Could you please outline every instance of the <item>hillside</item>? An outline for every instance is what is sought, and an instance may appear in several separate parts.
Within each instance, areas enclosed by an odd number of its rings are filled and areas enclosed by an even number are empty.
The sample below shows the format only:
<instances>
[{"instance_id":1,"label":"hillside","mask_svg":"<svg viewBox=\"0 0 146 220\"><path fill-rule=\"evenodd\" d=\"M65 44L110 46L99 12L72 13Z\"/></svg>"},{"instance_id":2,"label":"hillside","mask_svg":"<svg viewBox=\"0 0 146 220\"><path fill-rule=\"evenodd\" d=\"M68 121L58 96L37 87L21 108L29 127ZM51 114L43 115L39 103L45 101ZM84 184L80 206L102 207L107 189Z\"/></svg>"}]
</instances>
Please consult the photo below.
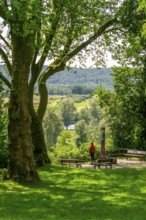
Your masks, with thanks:
<instances>
[{"instance_id":1,"label":"hillside","mask_svg":"<svg viewBox=\"0 0 146 220\"><path fill-rule=\"evenodd\" d=\"M109 90L113 90L113 85L111 73L112 73L112 69L108 68L97 69L95 68L90 69L92 68L81 69L73 68L69 70L65 70L55 74L56 75L52 76L47 80L48 88L49 93L51 94L55 93L56 94L62 93L60 94L67 94L68 92L78 94L86 94L90 93L96 89L98 85L101 85Z\"/></svg>"},{"instance_id":2,"label":"hillside","mask_svg":"<svg viewBox=\"0 0 146 220\"><path fill-rule=\"evenodd\" d=\"M101 85L109 90L113 90L112 75L111 77L112 69L110 68L104 68L100 69L94 68L88 68L84 69L78 68L70 68L72 69L62 71L57 73L50 77L47 81L48 93L51 94L55 94L64 95L73 93L76 94L88 94L95 90L99 84L100 85ZM0 71L4 73L7 78L8 78L5 69L3 65L0 66ZM37 93L37 84L35 87ZM45 70L46 66L44 66Z\"/></svg>"},{"instance_id":3,"label":"hillside","mask_svg":"<svg viewBox=\"0 0 146 220\"><path fill-rule=\"evenodd\" d=\"M94 68L90 68L82 69L73 68L69 70L65 70L58 73L48 79L48 83L53 84L61 84L66 85L70 84L73 85L88 84L89 86L90 82L92 84L108 84L108 86L111 86L112 84L112 79L110 73L111 75L112 70L109 68L98 69Z\"/></svg>"}]
</instances>

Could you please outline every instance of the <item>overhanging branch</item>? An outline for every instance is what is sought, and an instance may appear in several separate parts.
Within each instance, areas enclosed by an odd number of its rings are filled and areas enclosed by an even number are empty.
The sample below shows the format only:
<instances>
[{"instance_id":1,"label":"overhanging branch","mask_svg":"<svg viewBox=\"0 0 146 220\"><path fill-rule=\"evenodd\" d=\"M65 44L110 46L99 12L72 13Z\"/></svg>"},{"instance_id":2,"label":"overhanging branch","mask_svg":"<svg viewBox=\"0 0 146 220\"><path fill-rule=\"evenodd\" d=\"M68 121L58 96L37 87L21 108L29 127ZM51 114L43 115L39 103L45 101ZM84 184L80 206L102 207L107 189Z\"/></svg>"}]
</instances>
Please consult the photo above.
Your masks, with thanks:
<instances>
[{"instance_id":1,"label":"overhanging branch","mask_svg":"<svg viewBox=\"0 0 146 220\"><path fill-rule=\"evenodd\" d=\"M2 40L9 49L11 49L10 45L9 44L2 35L0 35L0 39L2 39Z\"/></svg>"},{"instance_id":2,"label":"overhanging branch","mask_svg":"<svg viewBox=\"0 0 146 220\"><path fill-rule=\"evenodd\" d=\"M99 28L98 32L96 33L92 36L86 41L84 42L71 52L66 56L67 61L68 60L75 56L77 54L83 49L93 42L94 41L99 37L110 27L114 24L117 23L117 19L115 19L117 18L113 19L109 21Z\"/></svg>"},{"instance_id":3,"label":"overhanging branch","mask_svg":"<svg viewBox=\"0 0 146 220\"><path fill-rule=\"evenodd\" d=\"M0 49L0 54L5 62L6 66L7 66L10 77L12 74L12 70L10 62L7 55L1 47Z\"/></svg>"},{"instance_id":4,"label":"overhanging branch","mask_svg":"<svg viewBox=\"0 0 146 220\"><path fill-rule=\"evenodd\" d=\"M5 83L3 84L7 85L7 86L10 90L11 84L7 79L8 78L4 77L5 76L1 73L3 72L0 72L0 79Z\"/></svg>"}]
</instances>

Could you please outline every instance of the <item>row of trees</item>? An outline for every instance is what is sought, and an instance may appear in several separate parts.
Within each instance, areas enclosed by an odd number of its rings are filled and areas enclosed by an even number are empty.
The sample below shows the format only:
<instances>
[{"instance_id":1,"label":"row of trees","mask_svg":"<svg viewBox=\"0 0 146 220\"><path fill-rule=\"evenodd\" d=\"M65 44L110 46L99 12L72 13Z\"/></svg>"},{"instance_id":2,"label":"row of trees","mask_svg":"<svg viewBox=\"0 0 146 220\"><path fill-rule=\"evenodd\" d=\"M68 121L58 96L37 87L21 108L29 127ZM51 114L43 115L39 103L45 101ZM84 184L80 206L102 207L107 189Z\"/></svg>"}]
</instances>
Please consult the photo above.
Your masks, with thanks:
<instances>
[{"instance_id":1,"label":"row of trees","mask_svg":"<svg viewBox=\"0 0 146 220\"><path fill-rule=\"evenodd\" d=\"M97 134L99 133L98 130L99 125L102 119L102 113L97 101L96 97L91 99L88 107L81 108L80 111L76 109L74 100L70 98L66 98L61 102L60 106L60 110L56 110L56 112L53 108L49 108L46 113L43 125L45 132L48 148L56 144L57 138L59 136L60 132L61 131L65 129L68 130L69 125L73 124L77 135L78 135L77 140L77 146L79 146L84 143L88 141L98 140L99 138Z\"/></svg>"},{"instance_id":2,"label":"row of trees","mask_svg":"<svg viewBox=\"0 0 146 220\"><path fill-rule=\"evenodd\" d=\"M56 85L52 84L47 85L48 89L48 95L68 95L77 94L79 95L90 94L94 91L95 91L97 86L95 82L94 86L93 84L91 85L78 85L74 86L66 85ZM108 87L108 81L107 84L105 86L107 85Z\"/></svg>"},{"instance_id":3,"label":"row of trees","mask_svg":"<svg viewBox=\"0 0 146 220\"><path fill-rule=\"evenodd\" d=\"M144 37L144 32L141 31L144 30L145 11L143 9L140 13L138 10L138 2L132 0L130 6L126 5L126 10L125 19L123 16L123 26L128 28L128 42L126 46L120 43L118 46L118 55L115 54L116 59L118 60L122 67L113 68L113 72L114 92L110 92L100 87L97 89L96 94L100 98L100 102L101 106L105 109L107 119L112 132L113 141L115 147L125 147L133 148L142 149L146 150L146 59L145 55L146 49L146 41ZM141 1L141 8L142 10L144 5ZM128 20L126 14L130 14Z\"/></svg>"},{"instance_id":4,"label":"row of trees","mask_svg":"<svg viewBox=\"0 0 146 220\"><path fill-rule=\"evenodd\" d=\"M88 151L88 147L91 142L95 143L99 153L100 149L100 127L102 126L103 120L102 116L102 112L98 104L98 101L96 97L93 97L90 101L88 107L81 108L80 110L75 108L75 103L72 99L68 98L62 101L60 106L60 110L55 110L52 108L48 109L45 116L43 125L45 134L46 141L49 152L51 152L51 157L56 158L66 157L71 158L78 157L82 158L89 157ZM71 123L75 124L73 130L68 130L68 128Z\"/></svg>"},{"instance_id":5,"label":"row of trees","mask_svg":"<svg viewBox=\"0 0 146 220\"><path fill-rule=\"evenodd\" d=\"M10 90L10 99L8 115L9 123L8 127L9 147L8 178L18 181L24 180L29 181L38 181L39 177L37 172L34 157L39 158L39 162L43 164L49 161L45 144L42 126L42 122L47 105L48 93L46 86L46 80L52 75L59 71L63 70L70 60L71 62L75 56L78 55L78 61L82 64L86 63L86 59L91 55L97 66L101 66L103 62L102 58L105 51L104 50L106 44L111 45L119 39L127 37L120 34L124 31L130 31L131 23L125 22L127 26L121 21L131 19L131 15L127 9L133 4L137 6L137 0L126 0L120 1L114 0L106 1L98 0L93 1L87 0L80 1L76 0L66 0L62 1L58 0L45 1L39 0L0 0L0 9L1 25L0 42L1 46L0 50L0 54L6 66L10 79L9 81L1 73L1 78ZM35 110L33 104L34 85L38 84L40 99L39 108ZM45 70L42 69L46 61L49 61L49 64ZM139 15L136 10L133 18L137 18ZM132 28L134 29L138 22L136 21Z\"/></svg>"}]
</instances>

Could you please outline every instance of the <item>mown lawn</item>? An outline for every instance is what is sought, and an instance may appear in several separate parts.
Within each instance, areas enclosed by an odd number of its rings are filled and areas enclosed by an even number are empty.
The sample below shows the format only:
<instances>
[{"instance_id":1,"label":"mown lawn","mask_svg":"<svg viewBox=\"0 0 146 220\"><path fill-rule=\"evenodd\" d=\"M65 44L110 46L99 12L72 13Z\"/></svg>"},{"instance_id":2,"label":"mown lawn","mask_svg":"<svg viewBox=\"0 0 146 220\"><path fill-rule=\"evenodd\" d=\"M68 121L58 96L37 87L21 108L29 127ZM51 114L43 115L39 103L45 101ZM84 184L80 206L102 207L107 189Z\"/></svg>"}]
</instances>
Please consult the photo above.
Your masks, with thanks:
<instances>
[{"instance_id":1,"label":"mown lawn","mask_svg":"<svg viewBox=\"0 0 146 220\"><path fill-rule=\"evenodd\" d=\"M96 170L92 169L82 169L62 167L58 166L48 165L38 170L42 181L36 184L18 184L8 181L6 182L0 181L0 219L9 220L33 220L37 219L52 220L146 220L146 171L144 168L138 169L131 168L107 169Z\"/></svg>"}]
</instances>

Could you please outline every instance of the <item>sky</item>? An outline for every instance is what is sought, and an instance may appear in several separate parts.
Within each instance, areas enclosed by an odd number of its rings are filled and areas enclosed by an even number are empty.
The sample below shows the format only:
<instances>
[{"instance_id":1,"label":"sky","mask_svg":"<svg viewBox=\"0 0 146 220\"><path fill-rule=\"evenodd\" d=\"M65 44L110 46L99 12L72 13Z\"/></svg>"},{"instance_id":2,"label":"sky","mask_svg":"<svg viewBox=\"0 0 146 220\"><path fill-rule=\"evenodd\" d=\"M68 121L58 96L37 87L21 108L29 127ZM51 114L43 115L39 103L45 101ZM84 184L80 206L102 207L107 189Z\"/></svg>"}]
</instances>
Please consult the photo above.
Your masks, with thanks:
<instances>
[{"instance_id":1,"label":"sky","mask_svg":"<svg viewBox=\"0 0 146 220\"><path fill-rule=\"evenodd\" d=\"M88 57L84 63L84 66L82 66L80 62L79 63L78 59L75 59L73 63L69 65L71 66L69 67L78 68L96 68L98 67L94 64L94 60L93 62L91 57ZM112 56L110 52L106 52L106 54L104 58L105 60L105 66L102 67L106 68L104 67L109 68L115 66L117 66L118 65L116 61L112 59ZM102 68L101 65L100 67Z\"/></svg>"},{"instance_id":2,"label":"sky","mask_svg":"<svg viewBox=\"0 0 146 220\"><path fill-rule=\"evenodd\" d=\"M106 67L111 67L115 65L119 65L116 63L118 62L112 59L112 56L109 51L107 54L106 65Z\"/></svg>"}]
</instances>

